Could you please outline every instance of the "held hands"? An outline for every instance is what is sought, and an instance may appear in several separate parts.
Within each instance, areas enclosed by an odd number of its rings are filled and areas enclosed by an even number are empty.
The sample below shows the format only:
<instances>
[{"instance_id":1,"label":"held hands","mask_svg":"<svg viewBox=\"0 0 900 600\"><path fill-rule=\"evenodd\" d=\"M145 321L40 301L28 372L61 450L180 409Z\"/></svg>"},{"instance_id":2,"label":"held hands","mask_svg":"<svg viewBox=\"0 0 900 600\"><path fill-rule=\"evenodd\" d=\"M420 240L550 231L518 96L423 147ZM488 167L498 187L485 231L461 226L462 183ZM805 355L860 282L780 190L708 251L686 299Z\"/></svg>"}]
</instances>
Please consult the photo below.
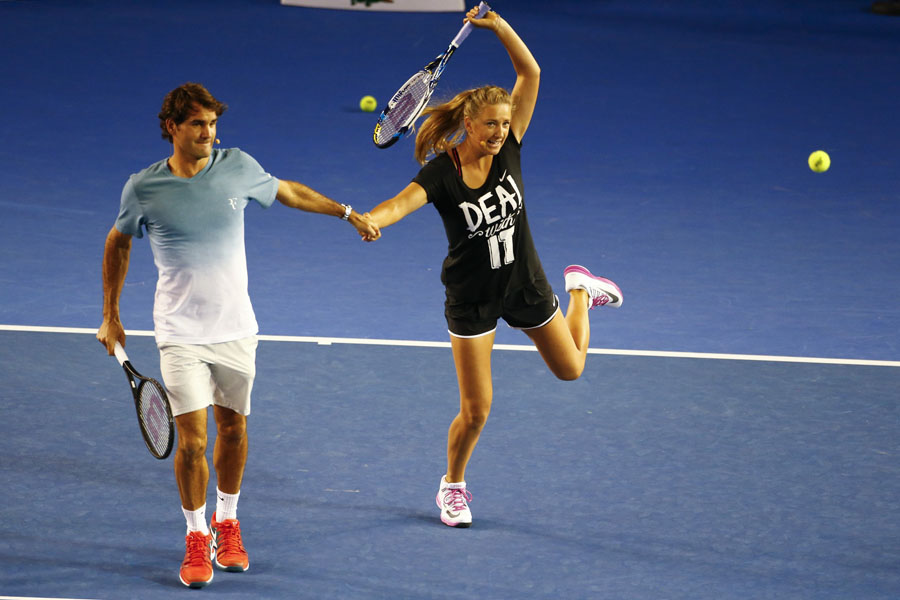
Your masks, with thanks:
<instances>
[{"instance_id":1,"label":"held hands","mask_svg":"<svg viewBox=\"0 0 900 600\"><path fill-rule=\"evenodd\" d=\"M351 219L351 222L357 230L363 241L370 242L378 240L381 236L380 229L374 221L370 213L366 212L355 219Z\"/></svg>"}]
</instances>

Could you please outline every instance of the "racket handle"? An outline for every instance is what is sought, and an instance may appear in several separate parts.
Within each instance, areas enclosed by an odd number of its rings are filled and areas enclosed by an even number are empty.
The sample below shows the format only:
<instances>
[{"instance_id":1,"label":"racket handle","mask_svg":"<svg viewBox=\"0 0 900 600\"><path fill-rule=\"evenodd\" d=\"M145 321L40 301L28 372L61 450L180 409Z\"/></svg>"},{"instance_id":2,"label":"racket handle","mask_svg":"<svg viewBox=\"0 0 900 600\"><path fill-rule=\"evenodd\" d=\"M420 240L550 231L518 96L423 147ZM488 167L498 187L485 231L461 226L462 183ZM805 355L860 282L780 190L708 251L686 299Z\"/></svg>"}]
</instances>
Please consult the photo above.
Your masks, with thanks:
<instances>
[{"instance_id":1,"label":"racket handle","mask_svg":"<svg viewBox=\"0 0 900 600\"><path fill-rule=\"evenodd\" d=\"M124 365L122 364L129 359L124 349L118 341L115 344L114 353L120 365Z\"/></svg>"},{"instance_id":2,"label":"racket handle","mask_svg":"<svg viewBox=\"0 0 900 600\"><path fill-rule=\"evenodd\" d=\"M453 46L457 47L468 37L473 27L468 21L460 30L454 39L451 43ZM479 11L476 18L481 18L492 8L485 2L480 2L478 7Z\"/></svg>"}]
</instances>

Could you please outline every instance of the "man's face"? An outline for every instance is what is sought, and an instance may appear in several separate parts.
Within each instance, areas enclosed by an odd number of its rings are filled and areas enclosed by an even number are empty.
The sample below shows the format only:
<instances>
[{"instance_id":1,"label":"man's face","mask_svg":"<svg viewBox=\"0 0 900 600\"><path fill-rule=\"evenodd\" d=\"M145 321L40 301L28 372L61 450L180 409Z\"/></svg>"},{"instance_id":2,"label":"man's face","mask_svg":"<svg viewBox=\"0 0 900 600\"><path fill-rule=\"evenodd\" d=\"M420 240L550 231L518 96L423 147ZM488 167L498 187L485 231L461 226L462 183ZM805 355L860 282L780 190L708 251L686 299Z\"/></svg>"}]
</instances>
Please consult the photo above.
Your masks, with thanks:
<instances>
[{"instance_id":1,"label":"man's face","mask_svg":"<svg viewBox=\"0 0 900 600\"><path fill-rule=\"evenodd\" d=\"M173 122L168 122L168 131L172 135L175 152L180 154L187 158L198 160L209 157L216 137L216 127L218 117L215 112L195 105L194 109L189 115L185 121L177 125Z\"/></svg>"}]
</instances>

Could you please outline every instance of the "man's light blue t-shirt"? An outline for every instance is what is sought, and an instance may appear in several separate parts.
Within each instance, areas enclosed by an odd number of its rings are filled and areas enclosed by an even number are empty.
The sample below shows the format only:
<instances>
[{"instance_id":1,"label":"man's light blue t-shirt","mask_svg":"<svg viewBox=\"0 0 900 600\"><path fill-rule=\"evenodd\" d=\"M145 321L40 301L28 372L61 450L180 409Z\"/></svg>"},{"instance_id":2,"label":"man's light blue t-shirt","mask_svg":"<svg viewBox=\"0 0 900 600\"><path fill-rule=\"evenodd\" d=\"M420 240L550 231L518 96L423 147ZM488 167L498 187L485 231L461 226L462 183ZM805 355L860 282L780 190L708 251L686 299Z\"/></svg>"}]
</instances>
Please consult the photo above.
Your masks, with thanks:
<instances>
[{"instance_id":1,"label":"man's light blue t-shirt","mask_svg":"<svg viewBox=\"0 0 900 600\"><path fill-rule=\"evenodd\" d=\"M156 343L210 344L235 340L257 334L258 327L249 296L244 234L243 211L252 200L267 209L274 202L279 181L269 174L249 155L236 148L222 150L214 149L205 168L194 177L184 178L173 175L164 159L130 177L123 189L120 210L115 226L122 233L141 238L146 229L159 275L153 311Z\"/></svg>"}]
</instances>

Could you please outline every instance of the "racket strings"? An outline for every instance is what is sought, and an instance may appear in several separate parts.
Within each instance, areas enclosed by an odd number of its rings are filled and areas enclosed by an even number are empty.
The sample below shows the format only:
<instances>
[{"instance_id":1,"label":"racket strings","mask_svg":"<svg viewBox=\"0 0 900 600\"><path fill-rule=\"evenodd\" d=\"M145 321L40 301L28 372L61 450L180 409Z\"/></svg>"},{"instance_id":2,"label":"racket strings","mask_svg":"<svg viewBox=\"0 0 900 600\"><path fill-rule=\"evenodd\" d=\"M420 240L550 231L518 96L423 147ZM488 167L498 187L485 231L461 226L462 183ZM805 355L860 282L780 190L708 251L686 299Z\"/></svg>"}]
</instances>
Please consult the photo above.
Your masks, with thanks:
<instances>
[{"instance_id":1,"label":"racket strings","mask_svg":"<svg viewBox=\"0 0 900 600\"><path fill-rule=\"evenodd\" d=\"M146 382L140 389L140 417L154 449L160 455L166 451L171 434L168 416L166 409L168 400L162 391L153 382Z\"/></svg>"},{"instance_id":2,"label":"racket strings","mask_svg":"<svg viewBox=\"0 0 900 600\"><path fill-rule=\"evenodd\" d=\"M378 139L379 143L386 141L408 126L420 113L419 109L423 99L430 94L429 77L421 76L410 81L385 116L378 131Z\"/></svg>"}]
</instances>

